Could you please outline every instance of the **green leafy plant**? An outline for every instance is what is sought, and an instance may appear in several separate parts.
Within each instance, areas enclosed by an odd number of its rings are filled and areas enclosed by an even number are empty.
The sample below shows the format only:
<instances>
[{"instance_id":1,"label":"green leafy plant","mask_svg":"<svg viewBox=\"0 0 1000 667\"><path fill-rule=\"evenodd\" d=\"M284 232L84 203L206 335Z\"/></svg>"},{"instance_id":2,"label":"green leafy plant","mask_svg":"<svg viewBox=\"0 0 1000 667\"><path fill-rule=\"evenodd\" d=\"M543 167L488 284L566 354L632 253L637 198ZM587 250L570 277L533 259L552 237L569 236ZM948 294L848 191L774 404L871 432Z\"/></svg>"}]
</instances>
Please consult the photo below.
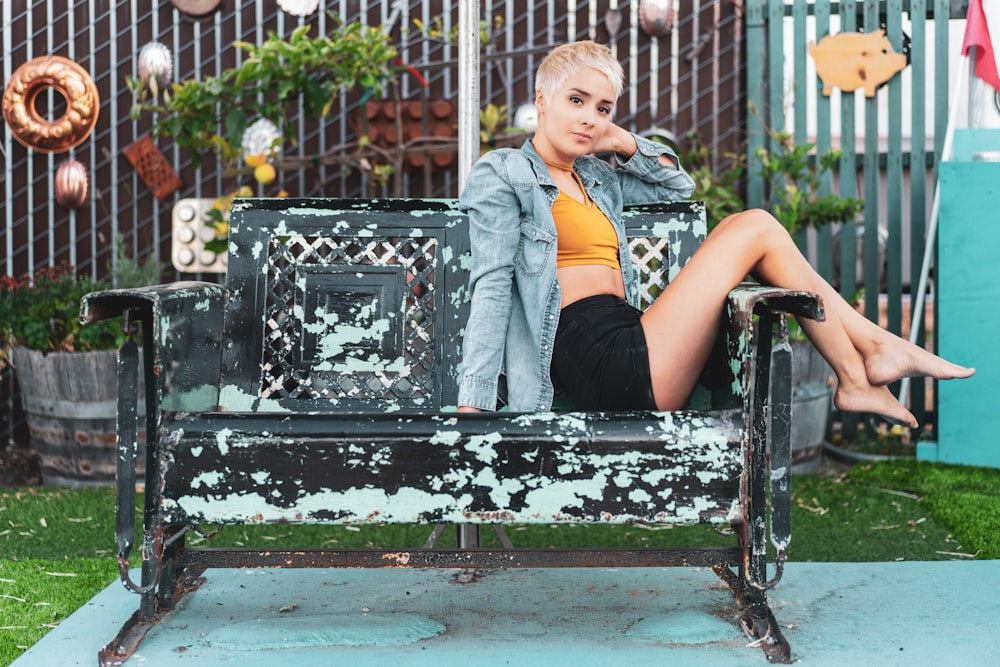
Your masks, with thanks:
<instances>
[{"instance_id":1,"label":"green leafy plant","mask_svg":"<svg viewBox=\"0 0 1000 667\"><path fill-rule=\"evenodd\" d=\"M242 139L249 124L260 117L281 126L281 120L299 114L310 120L327 116L341 88L359 88L364 98L381 95L388 84L400 71L413 70L399 60L387 34L382 30L357 23L339 23L330 35L313 38L308 36L309 25L297 27L286 40L272 32L260 46L239 41L234 44L247 54L241 66L225 70L220 76L174 83L163 95L162 102L154 94L151 102L147 99L152 92L142 80L129 77L126 84L139 100L131 109L130 116L136 120L145 112L157 114L153 129L155 134L172 137L177 144L190 149L196 167L205 153L215 153L226 167L235 167L243 156ZM284 127L285 140L295 144L294 124Z\"/></svg>"},{"instance_id":2,"label":"green leafy plant","mask_svg":"<svg viewBox=\"0 0 1000 667\"><path fill-rule=\"evenodd\" d=\"M769 132L776 148L773 152L760 147L755 153L760 162L760 173L768 184L768 194L765 206L792 234L808 227L817 228L827 224L848 221L862 211L863 201L852 197L845 197L833 192L823 193L822 181L825 174L835 170L843 152L835 148L822 153L816 153L814 143L797 144L788 131Z\"/></svg>"},{"instance_id":3,"label":"green leafy plant","mask_svg":"<svg viewBox=\"0 0 1000 667\"><path fill-rule=\"evenodd\" d=\"M113 319L84 325L80 323L80 303L83 296L91 292L118 287L133 287L159 283L161 267L153 257L139 263L127 255L120 237L117 244L118 263L109 281L96 281L85 275L77 275L72 267L66 263L40 269L34 273L16 277L0 277L0 369L7 365L9 347L17 345L44 352L63 352L114 349L122 338L121 324Z\"/></svg>"},{"instance_id":4,"label":"green leafy plant","mask_svg":"<svg viewBox=\"0 0 1000 667\"><path fill-rule=\"evenodd\" d=\"M446 29L443 16L435 16L427 25L419 19L414 19L413 24L421 34L428 38L450 45L457 45L460 27L456 24ZM504 24L504 18L498 15L493 17L492 23L482 19L479 24L479 35L480 47L484 49L493 45Z\"/></svg>"},{"instance_id":5,"label":"green leafy plant","mask_svg":"<svg viewBox=\"0 0 1000 667\"><path fill-rule=\"evenodd\" d=\"M505 143L505 139L520 139L527 135L523 131L509 125L510 121L507 106L503 105L488 104L480 110L480 132L481 152L484 153L494 149Z\"/></svg>"},{"instance_id":6,"label":"green leafy plant","mask_svg":"<svg viewBox=\"0 0 1000 667\"><path fill-rule=\"evenodd\" d=\"M110 283L96 282L85 276L77 276L68 264L38 270L34 275L26 275L19 278L5 277L0 279L0 335L5 346L0 359L0 365L4 365L7 359L7 346L18 345L45 352L113 349L120 332L120 324L113 322L81 325L79 320L80 300L86 293L111 287Z\"/></svg>"},{"instance_id":7,"label":"green leafy plant","mask_svg":"<svg viewBox=\"0 0 1000 667\"><path fill-rule=\"evenodd\" d=\"M705 203L707 223L710 230L720 221L726 217L745 209L745 204L739 193L739 186L745 170L746 158L744 154L726 154L727 165L717 171L713 169L713 163L716 153L703 144L697 134L692 132L688 136L687 149L681 156L681 163L695 182L695 196Z\"/></svg>"}]
</instances>

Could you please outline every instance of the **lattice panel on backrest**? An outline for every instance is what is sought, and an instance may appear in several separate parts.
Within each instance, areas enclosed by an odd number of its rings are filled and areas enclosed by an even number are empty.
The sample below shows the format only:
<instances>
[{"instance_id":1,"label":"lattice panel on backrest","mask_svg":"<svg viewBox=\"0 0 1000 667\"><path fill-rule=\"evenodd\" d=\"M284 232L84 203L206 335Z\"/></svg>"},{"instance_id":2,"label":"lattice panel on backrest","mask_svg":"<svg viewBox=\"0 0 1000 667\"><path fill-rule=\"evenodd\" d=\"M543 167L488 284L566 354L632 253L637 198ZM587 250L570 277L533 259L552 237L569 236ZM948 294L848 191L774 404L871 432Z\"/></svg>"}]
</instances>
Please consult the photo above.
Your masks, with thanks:
<instances>
[{"instance_id":1,"label":"lattice panel on backrest","mask_svg":"<svg viewBox=\"0 0 1000 667\"><path fill-rule=\"evenodd\" d=\"M377 232L368 237L273 235L268 245L263 350L260 397L274 399L339 399L391 401L401 406L419 404L433 396L435 297L434 274L440 254L437 237L381 237Z\"/></svg>"},{"instance_id":2,"label":"lattice panel on backrest","mask_svg":"<svg viewBox=\"0 0 1000 667\"><path fill-rule=\"evenodd\" d=\"M663 291L668 281L667 270L669 245L668 239L652 236L630 237L629 245L635 268L638 272L640 289L639 293L640 301L640 308L645 311Z\"/></svg>"}]
</instances>

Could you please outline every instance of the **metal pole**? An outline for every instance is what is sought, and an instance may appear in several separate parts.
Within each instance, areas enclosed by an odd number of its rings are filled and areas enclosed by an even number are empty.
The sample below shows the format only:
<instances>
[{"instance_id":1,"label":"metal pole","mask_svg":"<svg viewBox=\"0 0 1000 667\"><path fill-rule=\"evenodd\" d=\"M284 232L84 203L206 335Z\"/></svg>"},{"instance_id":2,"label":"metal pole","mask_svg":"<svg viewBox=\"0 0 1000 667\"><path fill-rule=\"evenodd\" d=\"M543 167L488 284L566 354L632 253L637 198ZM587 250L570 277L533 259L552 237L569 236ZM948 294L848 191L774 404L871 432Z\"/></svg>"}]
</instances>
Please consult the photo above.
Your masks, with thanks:
<instances>
[{"instance_id":1,"label":"metal pole","mask_svg":"<svg viewBox=\"0 0 1000 667\"><path fill-rule=\"evenodd\" d=\"M480 62L479 27L480 5L478 0L459 0L459 22L458 45L459 52L458 73L459 98L458 103L458 179L459 193L465 186L466 180L473 164L479 157L479 133L480 81L479 70ZM457 526L457 546L461 549L471 549L478 548L480 544L480 525L465 524Z\"/></svg>"},{"instance_id":2,"label":"metal pole","mask_svg":"<svg viewBox=\"0 0 1000 667\"><path fill-rule=\"evenodd\" d=\"M459 81L458 120L458 179L459 193L464 188L466 179L473 164L479 157L479 109L480 105L479 48L479 27L480 5L479 0L459 0L459 19L458 47L459 51L458 74Z\"/></svg>"}]
</instances>

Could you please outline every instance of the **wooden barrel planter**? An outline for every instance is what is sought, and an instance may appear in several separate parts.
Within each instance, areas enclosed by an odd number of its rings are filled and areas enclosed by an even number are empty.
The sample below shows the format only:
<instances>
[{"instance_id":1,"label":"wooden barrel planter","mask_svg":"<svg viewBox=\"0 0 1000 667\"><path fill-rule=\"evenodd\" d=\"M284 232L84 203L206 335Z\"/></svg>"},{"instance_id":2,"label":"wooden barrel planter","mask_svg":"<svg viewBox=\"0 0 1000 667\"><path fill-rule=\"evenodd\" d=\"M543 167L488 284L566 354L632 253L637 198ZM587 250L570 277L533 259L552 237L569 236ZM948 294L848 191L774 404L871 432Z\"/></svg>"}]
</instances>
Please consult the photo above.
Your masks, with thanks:
<instances>
[{"instance_id":1,"label":"wooden barrel planter","mask_svg":"<svg viewBox=\"0 0 1000 667\"><path fill-rule=\"evenodd\" d=\"M16 346L13 350L13 360L32 446L39 456L43 486L90 486L111 485L115 479L116 455L117 351L44 353ZM140 448L138 463L144 468L145 455L142 435L144 426L140 423Z\"/></svg>"},{"instance_id":2,"label":"wooden barrel planter","mask_svg":"<svg viewBox=\"0 0 1000 667\"><path fill-rule=\"evenodd\" d=\"M832 413L834 388L832 369L810 342L802 341L792 343L792 421L791 425L792 469L794 473L812 473L817 471L822 463Z\"/></svg>"}]
</instances>

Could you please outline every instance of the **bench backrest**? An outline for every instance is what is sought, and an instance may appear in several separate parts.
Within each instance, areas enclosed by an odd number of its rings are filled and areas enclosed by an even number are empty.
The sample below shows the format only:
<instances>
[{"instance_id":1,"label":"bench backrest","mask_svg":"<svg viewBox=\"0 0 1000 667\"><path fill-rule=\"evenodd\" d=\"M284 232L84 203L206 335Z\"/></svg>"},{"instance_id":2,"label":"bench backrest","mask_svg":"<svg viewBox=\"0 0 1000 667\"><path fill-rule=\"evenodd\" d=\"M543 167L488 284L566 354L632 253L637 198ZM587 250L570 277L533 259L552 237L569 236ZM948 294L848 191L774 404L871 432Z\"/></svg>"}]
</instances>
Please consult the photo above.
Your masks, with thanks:
<instances>
[{"instance_id":1,"label":"bench backrest","mask_svg":"<svg viewBox=\"0 0 1000 667\"><path fill-rule=\"evenodd\" d=\"M231 412L436 411L455 404L462 335L468 312L469 241L466 220L454 200L252 199L235 200L231 214L227 279L228 297L225 314L220 409ZM651 302L688 259L706 235L704 209L698 202L682 202L629 208L625 216L633 257L640 274L644 306Z\"/></svg>"}]
</instances>

